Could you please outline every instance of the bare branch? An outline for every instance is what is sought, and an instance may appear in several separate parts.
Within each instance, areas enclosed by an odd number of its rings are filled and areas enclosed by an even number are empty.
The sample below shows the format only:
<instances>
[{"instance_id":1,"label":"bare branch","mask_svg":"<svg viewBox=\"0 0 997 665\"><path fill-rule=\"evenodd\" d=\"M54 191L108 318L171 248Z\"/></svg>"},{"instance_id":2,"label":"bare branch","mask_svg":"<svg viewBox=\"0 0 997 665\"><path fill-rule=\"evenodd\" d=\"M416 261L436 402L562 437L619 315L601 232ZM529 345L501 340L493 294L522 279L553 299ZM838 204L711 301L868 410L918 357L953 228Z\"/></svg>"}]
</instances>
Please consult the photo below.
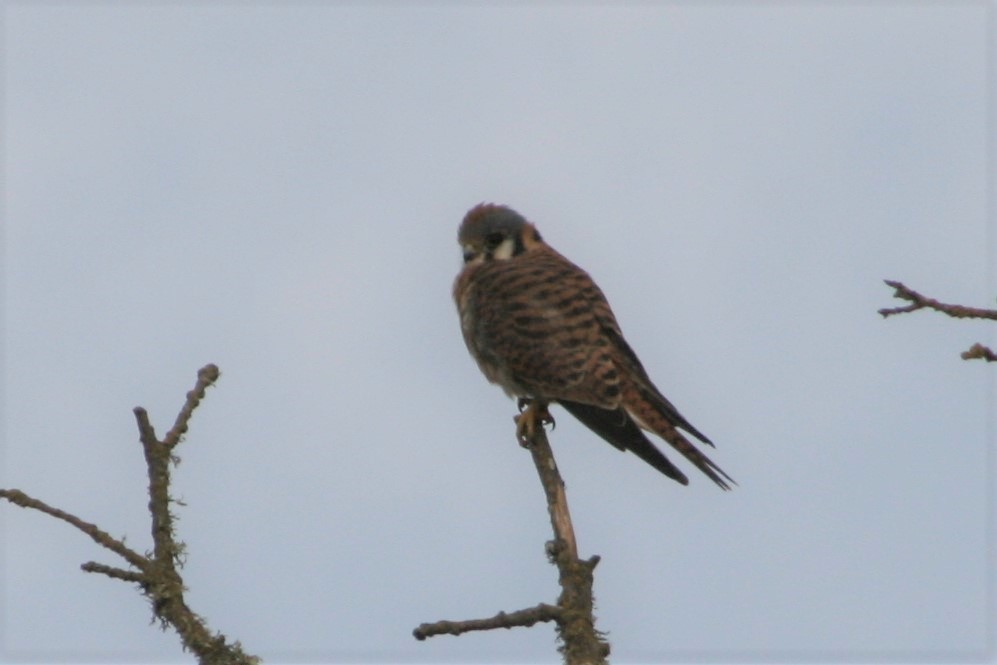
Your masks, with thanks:
<instances>
[{"instance_id":1,"label":"bare branch","mask_svg":"<svg viewBox=\"0 0 997 665\"><path fill-rule=\"evenodd\" d=\"M178 461L173 455L173 450L187 430L189 419L205 393L206 388L217 380L220 370L214 365L207 365L199 371L196 385L190 391L173 427L163 441L159 441L145 409L136 406L134 412L148 468L149 484L149 507L152 523L153 553L149 556L140 555L95 526L73 515L45 504L17 490L0 490L0 497L22 507L38 510L71 524L88 535L97 543L121 556L139 572L114 567L92 561L82 564L82 570L138 584L151 602L154 614L164 626L172 626L181 639L184 649L192 651L203 665L256 665L260 659L244 653L239 642L229 643L223 635L211 633L202 618L195 614L184 602L184 584L178 570L182 562L184 544L176 539L173 530L173 517L169 509L172 500L169 495L170 467Z\"/></svg>"},{"instance_id":2,"label":"bare branch","mask_svg":"<svg viewBox=\"0 0 997 665\"><path fill-rule=\"evenodd\" d=\"M492 618L461 621L441 621L421 624L412 633L420 640L437 635L447 634L458 635L470 631L533 625L542 621L554 621L561 644L559 648L567 665L604 665L611 648L595 628L593 593L593 571L599 560L597 555L586 561L578 560L576 542L563 483L543 426L544 421L553 423L544 403L531 404L517 419L517 439L530 451L545 493L554 539L547 544L549 559L558 567L561 592L556 607L542 603L534 607L509 613L501 612Z\"/></svg>"},{"instance_id":3,"label":"bare branch","mask_svg":"<svg viewBox=\"0 0 997 665\"><path fill-rule=\"evenodd\" d=\"M154 437L154 431L145 410L137 406L134 410L137 421L146 462L149 481L149 508L151 516L151 534L153 539L155 559L158 564L171 568L176 552L173 546L173 519L169 509L170 466L172 459L172 449Z\"/></svg>"},{"instance_id":4,"label":"bare branch","mask_svg":"<svg viewBox=\"0 0 997 665\"><path fill-rule=\"evenodd\" d=\"M205 395L207 388L215 383L220 376L220 370L215 364L209 364L199 370L197 381L194 388L187 393L185 403L181 409L172 428L163 439L163 443L171 449L177 445L188 429L188 424L193 412Z\"/></svg>"},{"instance_id":5,"label":"bare branch","mask_svg":"<svg viewBox=\"0 0 997 665\"><path fill-rule=\"evenodd\" d=\"M145 570L148 564L147 559L129 548L120 540L114 538L94 524L86 522L74 515L33 498L18 489L0 489L0 497L20 507L37 510L70 524L87 535L98 544L119 555L132 565L140 570Z\"/></svg>"},{"instance_id":6,"label":"bare branch","mask_svg":"<svg viewBox=\"0 0 997 665\"><path fill-rule=\"evenodd\" d=\"M143 574L106 565L91 561L81 565L81 569L85 572L100 573L112 578L119 579L128 582L136 583L144 587L148 583L148 578Z\"/></svg>"},{"instance_id":7,"label":"bare branch","mask_svg":"<svg viewBox=\"0 0 997 665\"><path fill-rule=\"evenodd\" d=\"M997 355L989 348L978 343L976 343L969 349L961 354L961 357L966 360L973 359L982 359L988 362L993 362L997 361Z\"/></svg>"},{"instance_id":8,"label":"bare branch","mask_svg":"<svg viewBox=\"0 0 997 665\"><path fill-rule=\"evenodd\" d=\"M171 625L180 636L185 648L194 652L202 663L247 663L257 660L244 654L238 644L228 645L224 636L211 634L204 621L187 606L184 599L185 588L179 572L184 545L175 538L172 515L170 511L170 465L175 462L173 450L187 430L190 417L204 395L207 387L214 383L220 375L217 365L209 364L200 370L194 388L189 392L173 427L161 441L156 440L153 428L144 409L137 407L135 413L148 469L149 485L149 508L152 519L152 534L154 546L148 582L144 589L152 602L154 613L164 625Z\"/></svg>"},{"instance_id":9,"label":"bare branch","mask_svg":"<svg viewBox=\"0 0 997 665\"><path fill-rule=\"evenodd\" d=\"M997 320L997 310L975 308L951 304L946 304L925 296L907 287L901 282L889 280L883 280L887 285L895 289L894 297L911 302L909 305L893 308L884 308L877 311L885 318L897 314L915 311L921 309L930 309L944 313L955 318L971 318Z\"/></svg>"},{"instance_id":10,"label":"bare branch","mask_svg":"<svg viewBox=\"0 0 997 665\"><path fill-rule=\"evenodd\" d=\"M593 586L593 571L599 560L597 555L586 561L578 560L577 546L566 498L564 486L544 428L536 427L529 438L529 447L546 496L555 542L548 548L552 559L559 571L559 583L562 589L558 602L561 613L557 620L557 630L562 643L561 650L567 665L593 664L604 663L610 651L609 645L595 629Z\"/></svg>"},{"instance_id":11,"label":"bare branch","mask_svg":"<svg viewBox=\"0 0 997 665\"><path fill-rule=\"evenodd\" d=\"M504 628L509 629L515 627L530 627L540 622L557 621L562 613L559 607L541 603L535 607L508 613L502 611L490 618L459 621L450 621L444 620L433 623L423 623L413 631L414 636L421 641L433 636L448 634L456 636L468 632Z\"/></svg>"},{"instance_id":12,"label":"bare branch","mask_svg":"<svg viewBox=\"0 0 997 665\"><path fill-rule=\"evenodd\" d=\"M884 308L877 311L885 318L893 315L911 312L923 309L931 309L955 318L963 318L997 320L997 310L968 307L963 305L947 304L925 296L897 281L884 280L887 285L895 289L894 297L911 302L911 304L893 308ZM997 354L983 345L976 343L968 350L961 354L962 360L983 359L989 362L997 361Z\"/></svg>"},{"instance_id":13,"label":"bare branch","mask_svg":"<svg viewBox=\"0 0 997 665\"><path fill-rule=\"evenodd\" d=\"M577 545L566 497L564 484L559 472L545 432L540 426L530 440L528 447L531 453L546 496L547 505L555 540L562 543L568 555L577 560L578 554Z\"/></svg>"},{"instance_id":14,"label":"bare branch","mask_svg":"<svg viewBox=\"0 0 997 665\"><path fill-rule=\"evenodd\" d=\"M139 406L134 408L133 412L136 418L140 436L140 441L145 445L155 445L158 441L155 431L144 408Z\"/></svg>"}]
</instances>

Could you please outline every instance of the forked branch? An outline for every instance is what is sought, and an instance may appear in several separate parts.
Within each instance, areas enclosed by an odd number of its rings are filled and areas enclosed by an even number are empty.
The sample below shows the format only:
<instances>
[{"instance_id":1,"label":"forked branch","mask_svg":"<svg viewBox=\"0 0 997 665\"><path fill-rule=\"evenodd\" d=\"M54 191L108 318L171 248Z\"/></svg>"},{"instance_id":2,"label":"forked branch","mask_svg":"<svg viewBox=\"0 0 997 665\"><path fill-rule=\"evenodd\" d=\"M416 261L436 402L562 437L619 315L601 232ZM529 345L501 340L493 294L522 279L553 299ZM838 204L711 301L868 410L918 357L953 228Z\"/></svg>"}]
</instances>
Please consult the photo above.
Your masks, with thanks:
<instances>
[{"instance_id":1,"label":"forked branch","mask_svg":"<svg viewBox=\"0 0 997 665\"><path fill-rule=\"evenodd\" d=\"M50 506L16 489L0 489L0 498L20 507L37 510L70 524L87 535L98 544L123 558L130 568L119 568L91 561L81 565L82 570L137 584L152 606L154 615L164 628L169 625L178 633L185 649L193 652L202 665L250 665L260 662L258 658L244 653L238 642L231 643L221 634L212 634L203 619L190 610L184 599L185 588L179 570L182 566L184 546L175 536L170 508L170 469L177 460L173 452L187 430L190 418L206 391L220 376L217 366L210 364L200 370L194 388L189 392L172 428L162 440L158 440L147 413L142 407L136 407L134 411L146 460L149 480L149 506L154 549L152 555L141 555L94 524L87 522L68 512Z\"/></svg>"},{"instance_id":2,"label":"forked branch","mask_svg":"<svg viewBox=\"0 0 997 665\"><path fill-rule=\"evenodd\" d=\"M894 296L911 304L893 308L882 308L877 312L885 318L898 314L907 313L923 309L935 310L954 318L963 318L997 320L997 310L969 307L961 305L943 303L937 300L925 296L897 281L889 280L884 280L887 285L895 289ZM976 343L969 349L961 354L962 359L981 359L991 362L997 361L997 355L990 349L982 344Z\"/></svg>"}]
</instances>

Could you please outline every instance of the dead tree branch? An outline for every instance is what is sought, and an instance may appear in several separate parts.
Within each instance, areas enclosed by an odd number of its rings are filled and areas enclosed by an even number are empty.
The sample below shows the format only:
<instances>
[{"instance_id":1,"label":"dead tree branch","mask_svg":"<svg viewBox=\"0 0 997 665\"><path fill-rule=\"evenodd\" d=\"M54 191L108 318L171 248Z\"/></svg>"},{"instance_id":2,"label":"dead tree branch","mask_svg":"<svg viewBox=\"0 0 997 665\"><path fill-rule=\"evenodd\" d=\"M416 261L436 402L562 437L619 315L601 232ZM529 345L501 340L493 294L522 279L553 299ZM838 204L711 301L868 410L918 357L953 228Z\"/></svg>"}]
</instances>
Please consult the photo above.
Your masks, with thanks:
<instances>
[{"instance_id":1,"label":"dead tree branch","mask_svg":"<svg viewBox=\"0 0 997 665\"><path fill-rule=\"evenodd\" d=\"M456 636L468 632L490 630L498 628L529 627L541 622L557 621L562 613L560 607L542 603L534 607L507 613L501 611L493 617L485 619L475 619L460 621L441 621L421 624L414 630L414 634L417 639L421 640L438 635L448 634Z\"/></svg>"},{"instance_id":2,"label":"dead tree branch","mask_svg":"<svg viewBox=\"0 0 997 665\"><path fill-rule=\"evenodd\" d=\"M879 314L886 318L894 315L916 311L922 309L934 310L955 318L963 318L997 320L997 310L970 307L954 304L947 304L925 296L909 288L900 282L891 280L884 280L887 285L895 289L894 297L910 302L908 305L892 308L883 308L878 310ZM961 354L962 359L983 359L989 362L997 361L997 354L982 344L976 343L969 349Z\"/></svg>"},{"instance_id":3,"label":"dead tree branch","mask_svg":"<svg viewBox=\"0 0 997 665\"><path fill-rule=\"evenodd\" d=\"M997 361L997 354L988 348L976 342L971 348L961 354L962 359L982 359L988 362L993 362Z\"/></svg>"},{"instance_id":4,"label":"dead tree branch","mask_svg":"<svg viewBox=\"0 0 997 665\"><path fill-rule=\"evenodd\" d=\"M238 642L231 643L221 634L212 634L204 620L193 612L184 601L185 588L179 570L183 564L184 544L176 538L173 527L173 516L170 510L170 468L179 461L173 452L187 430L190 418L206 391L220 376L217 366L210 364L200 369L195 387L189 392L173 426L162 440L158 440L147 413L142 407L136 407L134 411L148 468L151 527L154 548L151 554L141 555L96 526L60 509L52 507L16 489L0 489L0 498L20 507L37 510L68 523L87 535L98 544L123 558L132 569L119 568L91 561L81 565L82 570L137 584L152 605L153 613L163 627L171 626L181 638L184 649L194 653L202 665L256 665L260 660L243 652Z\"/></svg>"},{"instance_id":5,"label":"dead tree branch","mask_svg":"<svg viewBox=\"0 0 997 665\"><path fill-rule=\"evenodd\" d=\"M593 571L599 560L598 555L584 561L578 558L576 541L568 508L564 486L543 426L536 428L528 437L528 445L545 493L554 539L546 544L549 560L558 567L561 592L556 606L541 603L534 607L507 613L501 612L491 618L460 621L441 621L420 624L412 633L419 640L443 634L458 635L472 631L532 626L539 622L555 622L561 645L559 649L567 665L597 665L605 663L611 648L595 628L593 587Z\"/></svg>"}]
</instances>

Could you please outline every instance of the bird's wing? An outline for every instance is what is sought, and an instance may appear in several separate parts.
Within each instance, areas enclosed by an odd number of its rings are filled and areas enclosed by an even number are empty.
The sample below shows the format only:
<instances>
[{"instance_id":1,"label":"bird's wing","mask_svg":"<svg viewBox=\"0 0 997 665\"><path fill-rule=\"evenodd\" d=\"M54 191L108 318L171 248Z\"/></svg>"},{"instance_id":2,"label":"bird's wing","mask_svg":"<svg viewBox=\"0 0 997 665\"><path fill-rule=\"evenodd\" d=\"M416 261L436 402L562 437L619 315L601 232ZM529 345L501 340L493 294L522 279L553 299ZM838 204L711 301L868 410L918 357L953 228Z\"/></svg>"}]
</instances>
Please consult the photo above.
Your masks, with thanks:
<instances>
[{"instance_id":1,"label":"bird's wing","mask_svg":"<svg viewBox=\"0 0 997 665\"><path fill-rule=\"evenodd\" d=\"M643 433L641 429L624 409L611 410L571 401L562 400L558 403L583 424L606 441L621 450L630 450L646 462L667 476L684 485L688 485L688 479Z\"/></svg>"},{"instance_id":2,"label":"bird's wing","mask_svg":"<svg viewBox=\"0 0 997 665\"><path fill-rule=\"evenodd\" d=\"M625 368L627 374L645 397L666 420L688 432L704 443L713 447L713 442L690 423L677 409L657 388L651 380L634 352L624 338L614 320L611 325L604 324L604 332L611 340L614 347L617 351L616 359L618 364Z\"/></svg>"},{"instance_id":3,"label":"bird's wing","mask_svg":"<svg viewBox=\"0 0 997 665\"><path fill-rule=\"evenodd\" d=\"M660 406L651 395L635 384L628 384L624 389L622 408L639 426L654 433L666 441L702 472L723 489L730 489L736 482L709 458L697 448L677 429L676 424L662 415Z\"/></svg>"},{"instance_id":4,"label":"bird's wing","mask_svg":"<svg viewBox=\"0 0 997 665\"><path fill-rule=\"evenodd\" d=\"M623 378L621 385L622 394L621 403L622 410L634 421L634 425L657 434L690 461L721 488L728 489L736 482L688 440L677 428L683 429L712 447L713 443L693 426L656 387L650 379L636 355L623 337L619 327L606 303L604 312L599 309L603 333L610 341L611 347L615 350L614 359ZM641 457L658 468L652 461L638 452Z\"/></svg>"},{"instance_id":5,"label":"bird's wing","mask_svg":"<svg viewBox=\"0 0 997 665\"><path fill-rule=\"evenodd\" d=\"M496 375L503 375L527 397L537 397L553 401L570 400L611 409L618 407L622 390L612 343L604 333L593 303L605 300L598 288L585 272L551 249L527 253L514 259L482 265L475 277L474 289L481 295L475 298L473 328L465 333L477 354L499 369Z\"/></svg>"},{"instance_id":6,"label":"bird's wing","mask_svg":"<svg viewBox=\"0 0 997 665\"><path fill-rule=\"evenodd\" d=\"M641 433L641 427L658 434L725 490L733 481L676 430L676 425L708 442L653 385L636 356L624 339L606 298L587 273L550 248L545 248L510 260L481 265L474 279L474 289L483 296L476 297L473 327L465 333L478 359L507 389L519 395L558 402L590 429L619 449L630 450L669 477L687 483L685 476Z\"/></svg>"}]
</instances>

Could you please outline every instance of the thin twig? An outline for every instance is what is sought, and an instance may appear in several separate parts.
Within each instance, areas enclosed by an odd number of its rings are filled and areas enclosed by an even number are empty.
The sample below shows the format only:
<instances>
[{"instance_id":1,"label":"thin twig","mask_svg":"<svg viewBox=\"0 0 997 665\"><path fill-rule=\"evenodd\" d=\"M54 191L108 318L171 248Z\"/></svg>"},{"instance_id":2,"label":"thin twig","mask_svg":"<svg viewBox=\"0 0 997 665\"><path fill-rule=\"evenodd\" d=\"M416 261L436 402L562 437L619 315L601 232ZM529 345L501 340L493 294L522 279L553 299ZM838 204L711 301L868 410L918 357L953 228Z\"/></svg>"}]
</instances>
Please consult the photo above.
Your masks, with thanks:
<instances>
[{"instance_id":1,"label":"thin twig","mask_svg":"<svg viewBox=\"0 0 997 665\"><path fill-rule=\"evenodd\" d=\"M962 359L982 359L988 362L997 362L997 354L989 348L978 343L975 343L971 348L961 354Z\"/></svg>"},{"instance_id":2,"label":"thin twig","mask_svg":"<svg viewBox=\"0 0 997 665\"><path fill-rule=\"evenodd\" d=\"M900 282L891 280L883 280L887 285L895 289L894 297L911 302L910 305L892 308L884 308L877 311L885 318L893 315L915 311L921 309L930 309L944 313L955 318L971 318L997 320L997 310L975 308L959 305L942 303L934 299L925 296L909 288Z\"/></svg>"},{"instance_id":3,"label":"thin twig","mask_svg":"<svg viewBox=\"0 0 997 665\"><path fill-rule=\"evenodd\" d=\"M557 621L562 613L559 607L541 603L535 607L507 613L501 612L494 616L486 619L476 619L460 621L451 621L443 620L432 623L424 623L418 626L413 632L414 636L421 641L429 637L447 634L456 636L467 632L488 630L502 628L509 629L515 627L530 627L540 622Z\"/></svg>"},{"instance_id":4,"label":"thin twig","mask_svg":"<svg viewBox=\"0 0 997 665\"><path fill-rule=\"evenodd\" d=\"M878 310L879 314L886 318L893 315L912 312L922 309L934 310L955 318L963 318L997 320L997 310L969 307L961 305L943 303L923 295L911 289L900 282L891 280L884 280L887 285L895 289L894 297L910 302L912 304L893 308L883 308ZM989 362L997 362L997 355L990 348L977 343L960 355L963 360L978 359L983 359Z\"/></svg>"},{"instance_id":5,"label":"thin twig","mask_svg":"<svg viewBox=\"0 0 997 665\"><path fill-rule=\"evenodd\" d=\"M81 565L81 569L85 572L96 573L100 573L112 578L134 583L144 586L148 583L148 577L144 574L90 561Z\"/></svg>"},{"instance_id":6,"label":"thin twig","mask_svg":"<svg viewBox=\"0 0 997 665\"><path fill-rule=\"evenodd\" d=\"M215 383L220 376L220 370L215 364L209 364L199 370L197 382L192 390L187 393L185 403L178 414L174 425L164 438L163 443L171 449L177 445L188 429L188 424L193 412L205 395L207 388Z\"/></svg>"},{"instance_id":7,"label":"thin twig","mask_svg":"<svg viewBox=\"0 0 997 665\"><path fill-rule=\"evenodd\" d=\"M85 521L70 513L51 506L16 489L0 489L0 497L20 507L37 510L70 524L90 537L94 542L124 558L128 563L141 570L145 570L148 564L148 559L124 545L122 541L114 538L94 524Z\"/></svg>"}]
</instances>

